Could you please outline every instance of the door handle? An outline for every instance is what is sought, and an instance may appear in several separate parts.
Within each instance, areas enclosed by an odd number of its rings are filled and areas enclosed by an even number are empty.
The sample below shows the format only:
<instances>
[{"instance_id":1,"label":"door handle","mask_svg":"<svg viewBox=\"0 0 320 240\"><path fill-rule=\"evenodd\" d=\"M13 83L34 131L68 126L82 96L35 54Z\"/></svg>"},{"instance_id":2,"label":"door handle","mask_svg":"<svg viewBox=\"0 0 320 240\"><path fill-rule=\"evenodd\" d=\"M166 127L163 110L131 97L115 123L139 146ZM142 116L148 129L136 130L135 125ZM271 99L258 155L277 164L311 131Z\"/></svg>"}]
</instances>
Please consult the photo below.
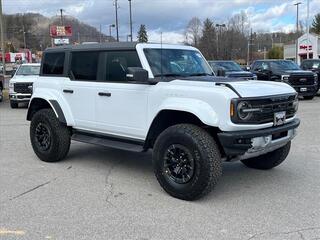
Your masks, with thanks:
<instances>
[{"instance_id":1,"label":"door handle","mask_svg":"<svg viewBox=\"0 0 320 240\"><path fill-rule=\"evenodd\" d=\"M75 91L68 89L64 89L63 92L66 93L71 93L71 94Z\"/></svg>"},{"instance_id":2,"label":"door handle","mask_svg":"<svg viewBox=\"0 0 320 240\"><path fill-rule=\"evenodd\" d=\"M111 97L111 93L107 92L99 92L98 95L101 96Z\"/></svg>"}]
</instances>

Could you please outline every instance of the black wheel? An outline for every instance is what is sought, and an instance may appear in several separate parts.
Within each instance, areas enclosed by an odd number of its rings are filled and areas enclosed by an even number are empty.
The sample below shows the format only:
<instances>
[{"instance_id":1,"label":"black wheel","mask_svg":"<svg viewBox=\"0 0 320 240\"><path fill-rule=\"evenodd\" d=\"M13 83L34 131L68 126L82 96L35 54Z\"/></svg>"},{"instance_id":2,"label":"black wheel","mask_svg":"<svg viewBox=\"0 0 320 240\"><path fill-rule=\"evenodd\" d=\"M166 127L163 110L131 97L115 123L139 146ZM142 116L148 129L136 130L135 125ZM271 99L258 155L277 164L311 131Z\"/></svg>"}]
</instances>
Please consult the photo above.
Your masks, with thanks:
<instances>
[{"instance_id":1,"label":"black wheel","mask_svg":"<svg viewBox=\"0 0 320 240\"><path fill-rule=\"evenodd\" d=\"M170 127L163 131L157 139L154 146L153 159L154 172L160 184L166 192L174 197L185 200L194 200L199 198L210 192L218 180L222 173L221 156L217 145L208 132L197 126L188 124L178 124Z\"/></svg>"},{"instance_id":2,"label":"black wheel","mask_svg":"<svg viewBox=\"0 0 320 240\"><path fill-rule=\"evenodd\" d=\"M10 101L10 104L11 108L16 109L14 108L18 108L18 103L13 101Z\"/></svg>"},{"instance_id":3,"label":"black wheel","mask_svg":"<svg viewBox=\"0 0 320 240\"><path fill-rule=\"evenodd\" d=\"M311 100L315 97L313 96L304 96L304 99L309 100Z\"/></svg>"},{"instance_id":4,"label":"black wheel","mask_svg":"<svg viewBox=\"0 0 320 240\"><path fill-rule=\"evenodd\" d=\"M291 142L288 142L286 145L274 151L254 158L243 160L242 161L243 164L250 168L258 169L263 170L268 170L273 168L279 165L285 160L289 153L291 145Z\"/></svg>"},{"instance_id":5,"label":"black wheel","mask_svg":"<svg viewBox=\"0 0 320 240\"><path fill-rule=\"evenodd\" d=\"M35 113L32 119L30 127L30 138L33 149L36 154L42 161L49 162L55 162L63 159L68 153L70 146L70 133L67 127L60 123L52 109L42 109Z\"/></svg>"}]
</instances>

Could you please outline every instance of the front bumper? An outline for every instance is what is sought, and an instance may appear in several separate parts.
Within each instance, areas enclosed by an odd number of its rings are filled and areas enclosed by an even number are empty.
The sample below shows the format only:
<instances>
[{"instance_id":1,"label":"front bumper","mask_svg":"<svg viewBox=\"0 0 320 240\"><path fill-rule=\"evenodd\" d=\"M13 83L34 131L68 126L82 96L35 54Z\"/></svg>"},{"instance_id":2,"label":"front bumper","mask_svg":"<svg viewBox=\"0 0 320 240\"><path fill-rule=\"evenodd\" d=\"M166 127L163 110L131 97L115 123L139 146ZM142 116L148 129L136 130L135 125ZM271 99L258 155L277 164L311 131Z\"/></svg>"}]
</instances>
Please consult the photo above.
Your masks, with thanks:
<instances>
[{"instance_id":1,"label":"front bumper","mask_svg":"<svg viewBox=\"0 0 320 240\"><path fill-rule=\"evenodd\" d=\"M31 97L32 94L28 94L16 93L10 93L9 95L10 101L21 102L28 102L30 101Z\"/></svg>"},{"instance_id":2,"label":"front bumper","mask_svg":"<svg viewBox=\"0 0 320 240\"><path fill-rule=\"evenodd\" d=\"M300 96L312 96L316 95L316 94L318 90L318 86L317 84L315 85L306 85L296 86L292 86L296 91L299 95Z\"/></svg>"},{"instance_id":3,"label":"front bumper","mask_svg":"<svg viewBox=\"0 0 320 240\"><path fill-rule=\"evenodd\" d=\"M275 150L285 145L295 137L297 128L300 124L300 119L294 119L293 121L284 125L280 126L257 130L240 131L228 132L224 132L218 133L218 137L222 146L227 159L230 160L241 160L258 156Z\"/></svg>"}]
</instances>

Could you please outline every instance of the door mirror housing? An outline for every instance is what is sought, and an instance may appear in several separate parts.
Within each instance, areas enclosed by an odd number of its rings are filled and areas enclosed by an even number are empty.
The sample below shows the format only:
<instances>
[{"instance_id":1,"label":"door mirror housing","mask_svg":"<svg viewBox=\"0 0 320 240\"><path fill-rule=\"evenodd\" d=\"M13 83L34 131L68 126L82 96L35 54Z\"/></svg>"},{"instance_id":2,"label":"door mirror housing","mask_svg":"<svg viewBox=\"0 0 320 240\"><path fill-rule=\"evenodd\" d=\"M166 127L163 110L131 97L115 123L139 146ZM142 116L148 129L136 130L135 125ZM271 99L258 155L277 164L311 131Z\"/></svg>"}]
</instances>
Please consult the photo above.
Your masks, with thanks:
<instances>
[{"instance_id":1,"label":"door mirror housing","mask_svg":"<svg viewBox=\"0 0 320 240\"><path fill-rule=\"evenodd\" d=\"M147 82L149 78L148 71L142 68L138 67L128 67L128 74L127 72L126 76L129 81L146 82Z\"/></svg>"},{"instance_id":2,"label":"door mirror housing","mask_svg":"<svg viewBox=\"0 0 320 240\"><path fill-rule=\"evenodd\" d=\"M225 76L226 72L224 69L220 68L217 70L217 76Z\"/></svg>"}]
</instances>

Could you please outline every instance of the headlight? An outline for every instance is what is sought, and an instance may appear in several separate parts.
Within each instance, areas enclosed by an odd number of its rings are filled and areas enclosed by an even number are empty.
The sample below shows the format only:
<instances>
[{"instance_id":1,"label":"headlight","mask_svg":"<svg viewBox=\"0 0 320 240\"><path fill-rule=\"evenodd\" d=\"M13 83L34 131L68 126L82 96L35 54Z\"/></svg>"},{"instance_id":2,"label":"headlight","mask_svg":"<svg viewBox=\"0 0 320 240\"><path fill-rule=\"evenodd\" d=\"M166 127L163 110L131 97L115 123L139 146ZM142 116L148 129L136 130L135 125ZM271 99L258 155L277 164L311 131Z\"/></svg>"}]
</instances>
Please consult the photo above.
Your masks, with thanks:
<instances>
[{"instance_id":1,"label":"headlight","mask_svg":"<svg viewBox=\"0 0 320 240\"><path fill-rule=\"evenodd\" d=\"M297 112L298 110L299 103L298 99L298 95L297 94L293 103L294 111Z\"/></svg>"},{"instance_id":2,"label":"headlight","mask_svg":"<svg viewBox=\"0 0 320 240\"><path fill-rule=\"evenodd\" d=\"M14 88L14 83L13 82L9 82L9 88L12 89Z\"/></svg>"},{"instance_id":3,"label":"headlight","mask_svg":"<svg viewBox=\"0 0 320 240\"><path fill-rule=\"evenodd\" d=\"M318 84L318 75L316 74L314 74L314 84Z\"/></svg>"},{"instance_id":4,"label":"headlight","mask_svg":"<svg viewBox=\"0 0 320 240\"><path fill-rule=\"evenodd\" d=\"M281 75L281 80L285 82L288 82L289 80L290 75Z\"/></svg>"},{"instance_id":5,"label":"headlight","mask_svg":"<svg viewBox=\"0 0 320 240\"><path fill-rule=\"evenodd\" d=\"M231 121L236 122L247 122L251 120L255 112L261 112L261 109L259 108L254 108L250 103L246 101L242 101L238 102L235 100L234 99L231 103L230 108L230 116L233 120Z\"/></svg>"}]
</instances>

